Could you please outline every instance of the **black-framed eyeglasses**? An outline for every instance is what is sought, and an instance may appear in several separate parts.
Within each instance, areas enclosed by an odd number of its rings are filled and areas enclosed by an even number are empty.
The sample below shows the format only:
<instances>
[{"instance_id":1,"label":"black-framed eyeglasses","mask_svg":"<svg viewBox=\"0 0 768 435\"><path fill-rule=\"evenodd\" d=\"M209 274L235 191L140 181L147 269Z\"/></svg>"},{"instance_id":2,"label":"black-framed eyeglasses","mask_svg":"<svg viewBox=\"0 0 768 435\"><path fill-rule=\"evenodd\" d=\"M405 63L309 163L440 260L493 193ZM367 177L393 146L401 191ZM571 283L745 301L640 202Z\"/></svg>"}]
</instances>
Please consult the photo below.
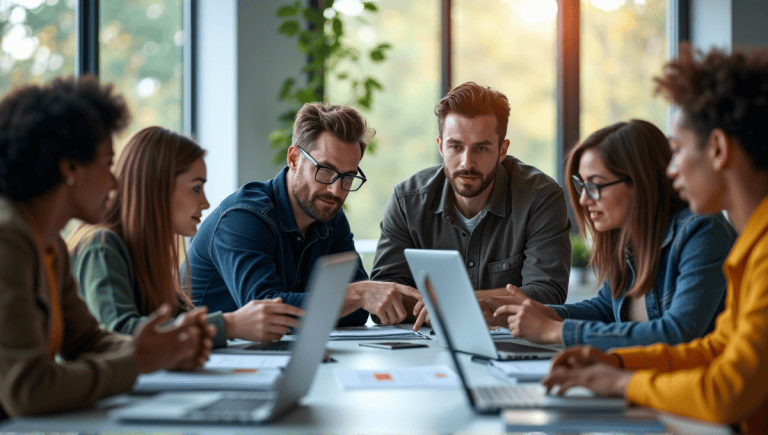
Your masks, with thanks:
<instances>
[{"instance_id":1,"label":"black-framed eyeglasses","mask_svg":"<svg viewBox=\"0 0 768 435\"><path fill-rule=\"evenodd\" d=\"M592 200L597 201L601 198L601 189L617 184L625 182L630 180L630 177L625 177L621 179L611 182L602 184L597 184L590 182L585 182L580 179L577 175L572 175L572 181L574 186L580 197L585 189L586 189L588 195Z\"/></svg>"},{"instance_id":2,"label":"black-framed eyeglasses","mask_svg":"<svg viewBox=\"0 0 768 435\"><path fill-rule=\"evenodd\" d=\"M343 174L329 167L320 164L306 151L300 147L297 147L309 160L316 168L315 180L321 184L332 185L337 179L341 178L341 188L347 191L357 191L367 180L362 170L358 167L359 176L357 175Z\"/></svg>"}]
</instances>

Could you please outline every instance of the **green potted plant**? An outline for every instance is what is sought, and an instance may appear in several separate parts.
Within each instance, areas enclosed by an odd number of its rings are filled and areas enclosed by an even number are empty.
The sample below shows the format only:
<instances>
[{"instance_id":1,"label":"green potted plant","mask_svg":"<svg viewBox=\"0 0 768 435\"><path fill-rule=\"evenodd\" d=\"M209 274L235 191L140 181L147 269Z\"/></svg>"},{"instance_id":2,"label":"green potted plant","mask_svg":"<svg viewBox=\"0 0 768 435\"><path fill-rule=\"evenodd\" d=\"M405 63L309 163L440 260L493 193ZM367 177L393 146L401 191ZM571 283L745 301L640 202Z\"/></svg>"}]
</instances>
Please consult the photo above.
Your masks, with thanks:
<instances>
[{"instance_id":1,"label":"green potted plant","mask_svg":"<svg viewBox=\"0 0 768 435\"><path fill-rule=\"evenodd\" d=\"M293 122L296 114L304 103L324 100L326 78L332 76L338 81L348 83L352 100L346 105L355 106L364 111L372 109L374 93L385 89L382 84L361 66L361 57L366 56L372 63L380 63L386 61L386 52L393 47L388 43L380 43L363 53L345 41L345 26L339 12L333 8L334 0L322 0L318 8L308 5L301 0L280 7L276 12L276 16L282 20L277 32L288 38L296 38L298 51L307 55L308 62L300 73L309 74L309 81L303 87L298 79L290 76L284 80L278 95L279 101L286 103L290 108L278 116L281 128L270 133L269 138L272 148L276 150L274 158L275 163L285 162L287 150L291 146ZM377 4L367 1L361 1L362 12L366 14L378 13ZM368 152L375 152L375 143L369 143ZM310 24L308 29L302 29L302 21Z\"/></svg>"},{"instance_id":2,"label":"green potted plant","mask_svg":"<svg viewBox=\"0 0 768 435\"><path fill-rule=\"evenodd\" d=\"M581 284L586 284L587 280L587 268L589 265L591 254L589 247L585 244L582 238L577 235L571 235L570 237L572 248L572 268L578 276L578 282Z\"/></svg>"}]
</instances>

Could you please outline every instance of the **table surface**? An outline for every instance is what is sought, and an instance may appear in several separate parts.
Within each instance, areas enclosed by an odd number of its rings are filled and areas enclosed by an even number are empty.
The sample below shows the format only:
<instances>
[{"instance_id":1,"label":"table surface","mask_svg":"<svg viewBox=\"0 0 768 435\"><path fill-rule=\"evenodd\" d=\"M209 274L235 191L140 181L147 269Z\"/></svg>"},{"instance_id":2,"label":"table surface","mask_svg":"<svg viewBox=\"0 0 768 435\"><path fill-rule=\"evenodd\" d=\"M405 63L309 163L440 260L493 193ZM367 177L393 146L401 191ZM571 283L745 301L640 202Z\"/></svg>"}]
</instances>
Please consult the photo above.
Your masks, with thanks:
<instances>
[{"instance_id":1,"label":"table surface","mask_svg":"<svg viewBox=\"0 0 768 435\"><path fill-rule=\"evenodd\" d=\"M92 407L81 411L37 417L27 417L10 420L0 426L1 432L21 432L130 433L175 432L208 434L231 433L304 433L308 432L359 433L505 433L507 427L499 415L478 415L472 410L462 389L439 389L343 390L333 373L336 367L370 370L445 364L453 369L453 363L448 351L440 347L436 340L425 340L426 348L392 350L363 347L354 341L329 341L327 345L328 352L336 362L320 364L308 394L301 400L301 405L277 421L258 426L184 426L120 424L108 418L108 412L118 406L146 399L140 396L123 395L101 401ZM472 386L497 385L506 381L492 375L484 365L470 361L468 356L462 356ZM551 412L537 411L518 411L520 418L520 431L531 430L528 425L532 422L550 420L557 416ZM583 432L591 432L598 427L583 419ZM696 432L711 428L716 433L724 433L721 427L692 427ZM600 416L595 414L593 423L600 421ZM538 431L548 431L545 426ZM611 431L604 427L601 432ZM562 422L562 417L553 419Z\"/></svg>"}]
</instances>

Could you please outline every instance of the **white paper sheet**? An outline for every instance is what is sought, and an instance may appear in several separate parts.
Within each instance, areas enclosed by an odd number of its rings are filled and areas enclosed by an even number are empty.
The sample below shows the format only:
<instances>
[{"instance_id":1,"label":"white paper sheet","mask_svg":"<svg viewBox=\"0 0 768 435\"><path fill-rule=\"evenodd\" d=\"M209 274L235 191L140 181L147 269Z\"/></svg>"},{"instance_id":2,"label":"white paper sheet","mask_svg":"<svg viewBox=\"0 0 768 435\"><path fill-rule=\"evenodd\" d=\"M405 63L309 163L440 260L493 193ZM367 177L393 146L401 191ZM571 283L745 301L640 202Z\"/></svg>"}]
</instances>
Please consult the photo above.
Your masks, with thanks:
<instances>
[{"instance_id":1,"label":"white paper sheet","mask_svg":"<svg viewBox=\"0 0 768 435\"><path fill-rule=\"evenodd\" d=\"M426 335L419 332L415 332L409 329L402 328L395 326L373 326L371 327L363 326L357 327L348 327L336 329L330 333L329 340L373 339L371 340L382 339L429 339Z\"/></svg>"},{"instance_id":2,"label":"white paper sheet","mask_svg":"<svg viewBox=\"0 0 768 435\"><path fill-rule=\"evenodd\" d=\"M412 367L404 367L376 370L356 370L341 368L334 369L335 376L345 390L356 389L380 389L403 388L457 388L459 384L457 374L446 365L439 365Z\"/></svg>"},{"instance_id":3,"label":"white paper sheet","mask_svg":"<svg viewBox=\"0 0 768 435\"><path fill-rule=\"evenodd\" d=\"M227 368L231 369L238 368L283 368L287 366L290 360L290 355L273 355L251 354L217 354L215 353L210 355L209 359L203 367L210 369L220 369Z\"/></svg>"}]
</instances>

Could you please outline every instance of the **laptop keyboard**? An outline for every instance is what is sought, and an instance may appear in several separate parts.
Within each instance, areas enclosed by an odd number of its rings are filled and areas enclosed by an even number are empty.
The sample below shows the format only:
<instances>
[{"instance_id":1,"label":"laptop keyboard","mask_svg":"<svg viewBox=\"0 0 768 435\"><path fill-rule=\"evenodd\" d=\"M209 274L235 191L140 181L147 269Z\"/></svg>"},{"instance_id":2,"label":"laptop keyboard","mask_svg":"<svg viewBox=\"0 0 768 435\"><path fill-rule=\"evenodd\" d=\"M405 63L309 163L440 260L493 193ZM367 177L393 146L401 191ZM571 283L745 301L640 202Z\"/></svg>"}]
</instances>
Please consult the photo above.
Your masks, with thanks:
<instances>
[{"instance_id":1,"label":"laptop keyboard","mask_svg":"<svg viewBox=\"0 0 768 435\"><path fill-rule=\"evenodd\" d=\"M494 343L497 350L507 352L530 353L535 353L550 352L554 354L556 352L542 347L531 346L514 342L498 341Z\"/></svg>"},{"instance_id":2,"label":"laptop keyboard","mask_svg":"<svg viewBox=\"0 0 768 435\"><path fill-rule=\"evenodd\" d=\"M246 349L256 350L273 351L290 351L294 341L277 341L272 343L266 344L256 344L246 347Z\"/></svg>"},{"instance_id":3,"label":"laptop keyboard","mask_svg":"<svg viewBox=\"0 0 768 435\"><path fill-rule=\"evenodd\" d=\"M544 403L544 395L538 385L517 385L512 387L478 387L473 389L478 400L483 404L487 406L508 407L513 406L534 407Z\"/></svg>"},{"instance_id":4,"label":"laptop keyboard","mask_svg":"<svg viewBox=\"0 0 768 435\"><path fill-rule=\"evenodd\" d=\"M226 396L208 405L196 409L188 414L189 420L212 421L237 421L246 422L252 420L252 412L259 408L271 400L263 394L252 394L241 392L237 392Z\"/></svg>"}]
</instances>

